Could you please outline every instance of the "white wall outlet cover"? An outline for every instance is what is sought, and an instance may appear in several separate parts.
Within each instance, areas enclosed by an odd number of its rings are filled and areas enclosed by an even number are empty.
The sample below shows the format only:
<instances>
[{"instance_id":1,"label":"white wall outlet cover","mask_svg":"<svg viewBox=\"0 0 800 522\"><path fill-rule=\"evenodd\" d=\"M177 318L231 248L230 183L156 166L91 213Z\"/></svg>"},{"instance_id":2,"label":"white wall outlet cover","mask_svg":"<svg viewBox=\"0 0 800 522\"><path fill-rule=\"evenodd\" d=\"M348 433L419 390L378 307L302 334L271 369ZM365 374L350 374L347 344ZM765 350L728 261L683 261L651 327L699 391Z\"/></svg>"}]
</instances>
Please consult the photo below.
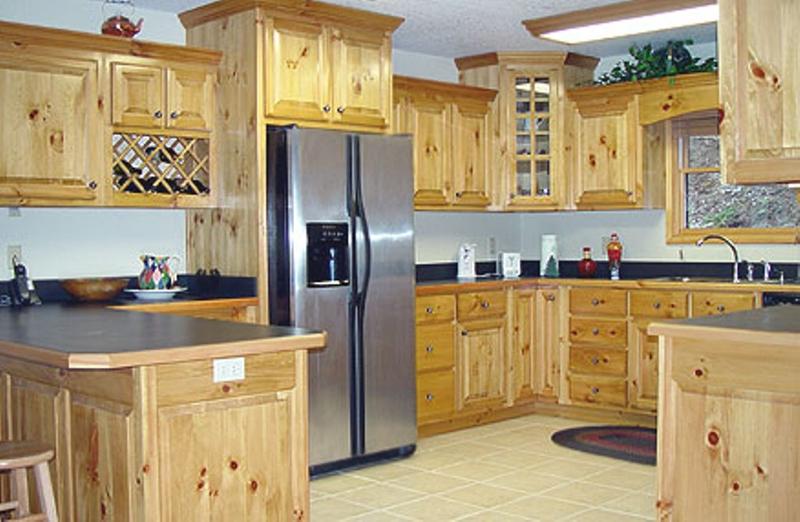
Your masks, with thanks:
<instances>
[{"instance_id":1,"label":"white wall outlet cover","mask_svg":"<svg viewBox=\"0 0 800 522\"><path fill-rule=\"evenodd\" d=\"M244 357L235 357L237 358L215 359L213 361L213 383L245 380L245 362Z\"/></svg>"}]
</instances>

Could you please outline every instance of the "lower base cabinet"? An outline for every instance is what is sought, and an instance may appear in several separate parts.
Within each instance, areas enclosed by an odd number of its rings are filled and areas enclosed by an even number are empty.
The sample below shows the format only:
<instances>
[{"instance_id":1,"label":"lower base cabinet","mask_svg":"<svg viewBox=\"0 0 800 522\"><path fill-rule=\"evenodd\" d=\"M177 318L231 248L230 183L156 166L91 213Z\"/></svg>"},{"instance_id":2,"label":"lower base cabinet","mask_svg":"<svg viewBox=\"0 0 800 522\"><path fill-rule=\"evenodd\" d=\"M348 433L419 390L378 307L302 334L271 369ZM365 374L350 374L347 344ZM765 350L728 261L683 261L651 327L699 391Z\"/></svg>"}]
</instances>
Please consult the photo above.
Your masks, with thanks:
<instances>
[{"instance_id":1,"label":"lower base cabinet","mask_svg":"<svg viewBox=\"0 0 800 522\"><path fill-rule=\"evenodd\" d=\"M493 319L459 322L458 351L458 361L456 370L458 395L458 410L481 409L500 406L506 399L507 364L505 351L506 317Z\"/></svg>"}]
</instances>

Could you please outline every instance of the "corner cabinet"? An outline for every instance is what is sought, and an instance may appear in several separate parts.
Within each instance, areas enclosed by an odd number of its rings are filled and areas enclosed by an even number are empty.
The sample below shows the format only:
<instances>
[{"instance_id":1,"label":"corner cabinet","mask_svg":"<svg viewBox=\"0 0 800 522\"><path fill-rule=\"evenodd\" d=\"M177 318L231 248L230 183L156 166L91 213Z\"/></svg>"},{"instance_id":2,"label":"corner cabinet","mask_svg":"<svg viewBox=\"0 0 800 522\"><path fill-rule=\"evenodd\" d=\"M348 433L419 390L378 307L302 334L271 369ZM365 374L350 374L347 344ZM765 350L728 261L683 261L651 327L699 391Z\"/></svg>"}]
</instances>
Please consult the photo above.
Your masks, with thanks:
<instances>
[{"instance_id":1,"label":"corner cabinet","mask_svg":"<svg viewBox=\"0 0 800 522\"><path fill-rule=\"evenodd\" d=\"M0 102L4 115L0 127L0 205L29 206L126 206L149 207L205 207L214 204L214 100L219 53L193 48L155 44L47 28L0 22Z\"/></svg>"},{"instance_id":2,"label":"corner cabinet","mask_svg":"<svg viewBox=\"0 0 800 522\"><path fill-rule=\"evenodd\" d=\"M490 205L491 170L490 157L490 104L497 93L493 90L467 87L459 85L395 76L394 81L394 101L398 116L393 128L395 132L412 134L414 138L414 201L416 209L482 209Z\"/></svg>"},{"instance_id":3,"label":"corner cabinet","mask_svg":"<svg viewBox=\"0 0 800 522\"><path fill-rule=\"evenodd\" d=\"M795 49L787 43L796 40L800 4L793 0L719 0L718 40L722 118L720 128L721 150L721 170L728 183L800 182L800 105L797 101L800 94L800 68Z\"/></svg>"},{"instance_id":4,"label":"corner cabinet","mask_svg":"<svg viewBox=\"0 0 800 522\"><path fill-rule=\"evenodd\" d=\"M591 83L597 59L570 53L550 52L500 52L456 59L462 84L497 89L498 95L492 106L492 124L494 131L492 138L491 164L498 169L493 205L508 210L551 210L563 208L565 201L567 173L563 159L565 111L564 89Z\"/></svg>"}]
</instances>

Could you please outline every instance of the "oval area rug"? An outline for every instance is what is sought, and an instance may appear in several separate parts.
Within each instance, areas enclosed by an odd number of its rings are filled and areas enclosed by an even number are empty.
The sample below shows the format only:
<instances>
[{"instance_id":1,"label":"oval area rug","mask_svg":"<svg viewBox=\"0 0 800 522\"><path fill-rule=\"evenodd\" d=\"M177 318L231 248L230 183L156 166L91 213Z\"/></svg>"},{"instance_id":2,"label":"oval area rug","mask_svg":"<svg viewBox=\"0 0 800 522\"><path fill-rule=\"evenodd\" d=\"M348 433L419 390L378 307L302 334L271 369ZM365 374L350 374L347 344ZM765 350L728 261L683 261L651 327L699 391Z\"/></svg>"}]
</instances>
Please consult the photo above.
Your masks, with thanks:
<instances>
[{"instance_id":1,"label":"oval area rug","mask_svg":"<svg viewBox=\"0 0 800 522\"><path fill-rule=\"evenodd\" d=\"M565 429L554 433L551 438L554 443L576 450L642 464L656 465L656 430L651 428L607 425Z\"/></svg>"}]
</instances>

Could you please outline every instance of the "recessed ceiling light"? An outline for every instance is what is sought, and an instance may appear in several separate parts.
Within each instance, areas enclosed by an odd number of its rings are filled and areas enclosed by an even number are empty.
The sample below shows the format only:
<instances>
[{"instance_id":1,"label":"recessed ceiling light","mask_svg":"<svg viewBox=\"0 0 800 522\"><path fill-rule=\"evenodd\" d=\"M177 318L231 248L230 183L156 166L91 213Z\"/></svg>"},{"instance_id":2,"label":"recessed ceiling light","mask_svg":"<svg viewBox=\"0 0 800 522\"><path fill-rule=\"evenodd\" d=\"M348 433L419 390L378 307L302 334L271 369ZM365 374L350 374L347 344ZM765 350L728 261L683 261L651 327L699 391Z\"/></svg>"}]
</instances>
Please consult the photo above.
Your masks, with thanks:
<instances>
[{"instance_id":1,"label":"recessed ceiling light","mask_svg":"<svg viewBox=\"0 0 800 522\"><path fill-rule=\"evenodd\" d=\"M719 12L718 7L714 1L704 0L649 1L636 0L573 13L568 13L546 18L522 21L532 36L569 44L575 44L696 25L717 22Z\"/></svg>"}]
</instances>

